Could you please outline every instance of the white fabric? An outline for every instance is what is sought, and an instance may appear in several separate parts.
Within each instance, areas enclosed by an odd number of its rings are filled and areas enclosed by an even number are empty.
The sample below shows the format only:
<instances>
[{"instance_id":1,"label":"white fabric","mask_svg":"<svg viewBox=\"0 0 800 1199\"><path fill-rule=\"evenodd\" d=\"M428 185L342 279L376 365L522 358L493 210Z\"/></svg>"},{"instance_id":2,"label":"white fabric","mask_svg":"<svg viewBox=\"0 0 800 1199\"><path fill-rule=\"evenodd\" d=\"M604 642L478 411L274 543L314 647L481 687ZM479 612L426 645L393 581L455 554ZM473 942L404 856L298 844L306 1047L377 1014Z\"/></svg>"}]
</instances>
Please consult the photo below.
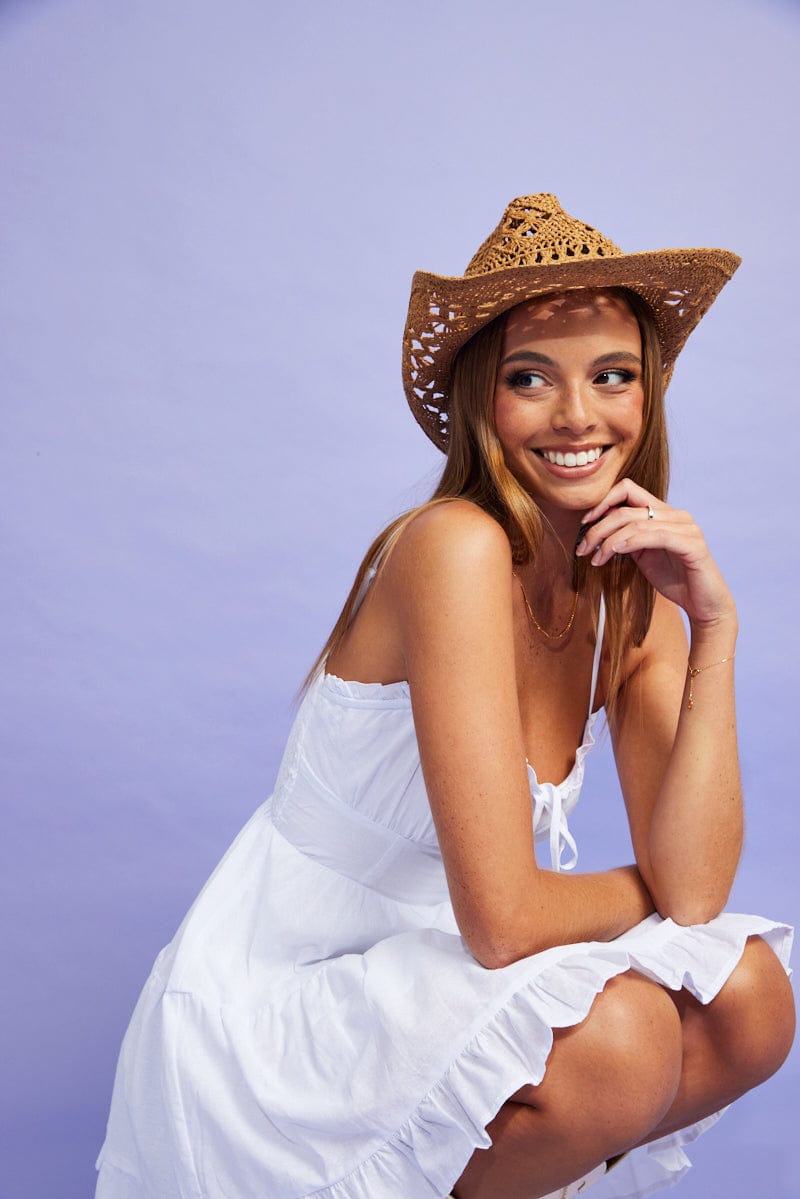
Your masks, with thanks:
<instances>
[{"instance_id":1,"label":"white fabric","mask_svg":"<svg viewBox=\"0 0 800 1199\"><path fill-rule=\"evenodd\" d=\"M786 964L791 930L758 917L724 915L704 926L683 928L653 916L614 942L560 946L495 971L482 968L467 951L456 926L419 761L407 684L358 684L320 674L303 701L287 746L273 798L256 811L204 888L173 941L160 955L140 998L121 1051L106 1141L99 1157L98 1199L434 1199L447 1195L475 1148L489 1144L485 1128L510 1093L543 1077L554 1030L580 1022L609 978L632 967L672 988L686 987L704 1003L713 998L740 957L748 935L762 934ZM701 1130L699 1125L630 1155L591 1191L597 1198L643 1196L679 1177L688 1163L681 1146ZM573 769L558 788L530 779L537 842L550 847L554 869L576 854L566 821L578 797L595 717L590 717Z\"/></svg>"},{"instance_id":2,"label":"white fabric","mask_svg":"<svg viewBox=\"0 0 800 1199\"><path fill-rule=\"evenodd\" d=\"M569 830L568 819L579 797L584 775L584 763L586 756L595 743L594 728L599 714L594 711L606 616L605 603L601 596L591 677L589 706L582 741L577 750L572 769L563 782L557 785L545 782L539 783L534 768L528 763L528 770L533 809L533 822L536 845L547 842L551 868L555 872L574 869L578 860L577 844ZM565 862L563 857L565 850L569 850L570 858Z\"/></svg>"}]
</instances>

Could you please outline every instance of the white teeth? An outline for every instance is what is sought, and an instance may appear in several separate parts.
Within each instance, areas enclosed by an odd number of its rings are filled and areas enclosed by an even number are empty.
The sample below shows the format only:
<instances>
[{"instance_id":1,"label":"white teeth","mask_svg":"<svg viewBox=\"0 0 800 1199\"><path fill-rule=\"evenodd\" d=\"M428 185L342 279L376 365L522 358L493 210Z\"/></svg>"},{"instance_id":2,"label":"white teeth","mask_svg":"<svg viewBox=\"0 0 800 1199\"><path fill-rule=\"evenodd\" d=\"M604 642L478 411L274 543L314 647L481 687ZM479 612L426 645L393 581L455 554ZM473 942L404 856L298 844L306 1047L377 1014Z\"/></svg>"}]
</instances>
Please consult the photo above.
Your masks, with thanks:
<instances>
[{"instance_id":1,"label":"white teeth","mask_svg":"<svg viewBox=\"0 0 800 1199\"><path fill-rule=\"evenodd\" d=\"M583 466L595 461L601 456L602 450L600 446L584 451L563 453L558 451L541 450L542 455L553 464L570 467Z\"/></svg>"}]
</instances>

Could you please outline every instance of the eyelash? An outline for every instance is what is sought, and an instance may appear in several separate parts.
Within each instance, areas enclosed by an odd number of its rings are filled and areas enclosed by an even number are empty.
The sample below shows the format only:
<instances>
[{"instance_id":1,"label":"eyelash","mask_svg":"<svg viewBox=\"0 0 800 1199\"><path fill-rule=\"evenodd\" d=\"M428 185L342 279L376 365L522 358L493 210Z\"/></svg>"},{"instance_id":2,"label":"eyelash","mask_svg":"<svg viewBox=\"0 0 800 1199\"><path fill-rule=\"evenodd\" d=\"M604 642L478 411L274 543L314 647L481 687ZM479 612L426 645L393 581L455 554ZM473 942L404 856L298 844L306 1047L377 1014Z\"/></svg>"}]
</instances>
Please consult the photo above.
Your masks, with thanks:
<instances>
[{"instance_id":1,"label":"eyelash","mask_svg":"<svg viewBox=\"0 0 800 1199\"><path fill-rule=\"evenodd\" d=\"M510 389L531 390L524 386L524 381L537 374L538 372L521 370L513 370L504 377L505 386Z\"/></svg>"},{"instance_id":2,"label":"eyelash","mask_svg":"<svg viewBox=\"0 0 800 1199\"><path fill-rule=\"evenodd\" d=\"M524 386L524 380L537 376L543 379L543 376L538 376L538 372L530 370L516 370L510 372L505 378L504 382L510 389L535 390ZM598 379L605 375L615 374L622 376L620 384L611 384L611 386L620 386L631 382L637 377L633 371L623 368L607 368L594 377Z\"/></svg>"},{"instance_id":3,"label":"eyelash","mask_svg":"<svg viewBox=\"0 0 800 1199\"><path fill-rule=\"evenodd\" d=\"M622 368L608 368L600 373L596 378L599 378L603 375L616 374L622 376L622 383L625 384L632 382L636 377L633 371Z\"/></svg>"}]
</instances>

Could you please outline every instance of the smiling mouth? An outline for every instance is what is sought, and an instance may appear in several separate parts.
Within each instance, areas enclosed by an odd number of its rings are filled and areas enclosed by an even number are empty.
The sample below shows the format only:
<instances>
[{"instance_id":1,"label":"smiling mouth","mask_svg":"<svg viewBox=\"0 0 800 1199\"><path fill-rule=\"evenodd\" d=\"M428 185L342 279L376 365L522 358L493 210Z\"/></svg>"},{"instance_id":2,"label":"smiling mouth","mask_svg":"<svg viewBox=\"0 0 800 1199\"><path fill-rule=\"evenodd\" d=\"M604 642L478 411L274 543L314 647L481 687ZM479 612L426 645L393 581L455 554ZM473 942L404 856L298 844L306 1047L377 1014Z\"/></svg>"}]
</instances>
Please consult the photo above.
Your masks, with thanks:
<instances>
[{"instance_id":1,"label":"smiling mouth","mask_svg":"<svg viewBox=\"0 0 800 1199\"><path fill-rule=\"evenodd\" d=\"M580 467L588 465L598 460L608 447L603 445L582 450L565 452L543 449L536 449L535 453L555 465L565 467Z\"/></svg>"}]
</instances>

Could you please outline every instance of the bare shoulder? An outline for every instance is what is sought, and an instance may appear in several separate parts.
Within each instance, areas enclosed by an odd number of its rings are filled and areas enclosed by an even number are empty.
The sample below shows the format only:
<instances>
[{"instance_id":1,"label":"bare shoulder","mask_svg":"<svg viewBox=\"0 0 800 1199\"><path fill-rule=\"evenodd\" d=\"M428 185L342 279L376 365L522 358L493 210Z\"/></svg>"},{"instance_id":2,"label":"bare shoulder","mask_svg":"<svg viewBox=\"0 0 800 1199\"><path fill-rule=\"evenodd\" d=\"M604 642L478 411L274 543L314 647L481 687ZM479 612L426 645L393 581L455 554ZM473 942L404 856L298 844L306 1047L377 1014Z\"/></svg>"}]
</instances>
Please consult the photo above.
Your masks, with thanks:
<instances>
[{"instance_id":1,"label":"bare shoulder","mask_svg":"<svg viewBox=\"0 0 800 1199\"><path fill-rule=\"evenodd\" d=\"M494 653L513 669L511 548L505 532L494 519L470 501L459 499L428 506L413 516L400 534L386 566L382 589L389 623L396 634L409 680L435 669L446 673L450 680L473 667L476 677L486 668L486 654Z\"/></svg>"},{"instance_id":2,"label":"bare shoulder","mask_svg":"<svg viewBox=\"0 0 800 1199\"><path fill-rule=\"evenodd\" d=\"M460 644L470 627L494 622L506 610L504 584L510 598L510 547L505 534L496 521L472 503L460 499L428 505L408 516L353 622L332 657L331 668L344 677L385 682L408 678L417 656L423 654L428 662L433 647Z\"/></svg>"},{"instance_id":3,"label":"bare shoulder","mask_svg":"<svg viewBox=\"0 0 800 1199\"><path fill-rule=\"evenodd\" d=\"M413 516L401 533L387 565L387 574L397 588L415 590L427 579L442 583L450 579L456 584L467 575L471 579L493 577L496 572L508 573L511 565L511 551L507 536L497 521L471 501L462 498L427 506Z\"/></svg>"}]
</instances>

